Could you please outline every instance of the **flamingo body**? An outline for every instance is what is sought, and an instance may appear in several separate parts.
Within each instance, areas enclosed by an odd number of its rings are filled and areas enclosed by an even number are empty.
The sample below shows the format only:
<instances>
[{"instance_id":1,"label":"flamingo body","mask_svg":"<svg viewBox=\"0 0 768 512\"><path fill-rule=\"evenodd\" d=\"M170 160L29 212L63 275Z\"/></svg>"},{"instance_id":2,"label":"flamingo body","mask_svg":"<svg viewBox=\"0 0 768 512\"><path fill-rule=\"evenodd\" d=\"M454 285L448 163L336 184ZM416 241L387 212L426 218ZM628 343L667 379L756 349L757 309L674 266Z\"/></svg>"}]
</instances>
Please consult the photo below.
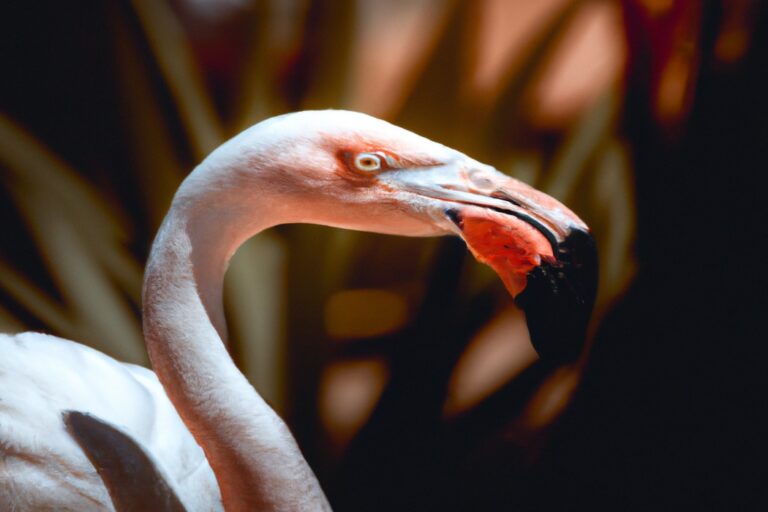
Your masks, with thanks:
<instances>
[{"instance_id":1,"label":"flamingo body","mask_svg":"<svg viewBox=\"0 0 768 512\"><path fill-rule=\"evenodd\" d=\"M12 336L0 335L0 504L0 510L114 510L106 485L62 420L62 412L69 410L86 412L120 428L151 455L188 510L221 510L221 501L215 477L203 452L181 420L153 372L140 366L119 362L104 354L81 344L41 333L25 333Z\"/></svg>"}]
</instances>

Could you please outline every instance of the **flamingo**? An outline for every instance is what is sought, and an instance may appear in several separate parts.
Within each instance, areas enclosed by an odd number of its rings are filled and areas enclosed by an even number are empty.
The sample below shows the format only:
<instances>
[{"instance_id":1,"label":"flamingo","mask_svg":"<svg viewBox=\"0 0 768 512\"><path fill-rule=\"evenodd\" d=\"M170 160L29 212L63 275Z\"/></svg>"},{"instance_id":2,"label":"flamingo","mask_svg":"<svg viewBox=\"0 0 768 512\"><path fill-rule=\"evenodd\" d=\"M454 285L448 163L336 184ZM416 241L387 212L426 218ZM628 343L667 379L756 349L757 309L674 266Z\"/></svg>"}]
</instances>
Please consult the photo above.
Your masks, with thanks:
<instances>
[{"instance_id":1,"label":"flamingo","mask_svg":"<svg viewBox=\"0 0 768 512\"><path fill-rule=\"evenodd\" d=\"M494 267L526 313L532 340L543 357L568 358L579 352L595 295L594 248L585 223L558 201L457 151L376 118L349 111L330 110L297 112L268 119L235 136L210 154L181 184L152 246L145 273L143 296L143 331L154 372L118 361L83 345L44 334L30 333L0 337L0 508L14 510L304 510L330 510L329 502L286 425L237 369L226 349L227 332L222 303L222 282L229 259L244 241L275 224L312 223L350 229L410 236L462 235L479 258Z\"/></svg>"}]
</instances>

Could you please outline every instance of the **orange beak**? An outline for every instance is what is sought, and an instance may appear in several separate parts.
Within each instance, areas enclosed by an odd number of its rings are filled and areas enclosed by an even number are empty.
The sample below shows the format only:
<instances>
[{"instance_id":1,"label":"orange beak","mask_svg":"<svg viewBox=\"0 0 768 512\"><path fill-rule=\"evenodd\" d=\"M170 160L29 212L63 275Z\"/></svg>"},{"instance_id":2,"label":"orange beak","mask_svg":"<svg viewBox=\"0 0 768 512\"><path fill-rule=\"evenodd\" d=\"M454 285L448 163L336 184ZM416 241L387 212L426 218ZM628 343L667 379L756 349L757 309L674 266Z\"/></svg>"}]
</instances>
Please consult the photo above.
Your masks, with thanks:
<instances>
[{"instance_id":1,"label":"orange beak","mask_svg":"<svg viewBox=\"0 0 768 512\"><path fill-rule=\"evenodd\" d=\"M572 360L580 354L586 339L586 331L594 303L597 287L597 260L595 244L587 226L572 212L556 200L518 181L503 175L484 173L481 182L486 190L472 190L472 194L481 194L507 203L504 208L474 204L459 204L445 212L458 229L462 237L477 260L490 266L497 273L518 306L524 310L532 342L542 358L557 360Z\"/></svg>"},{"instance_id":2,"label":"orange beak","mask_svg":"<svg viewBox=\"0 0 768 512\"><path fill-rule=\"evenodd\" d=\"M496 211L480 208L467 207L462 209L457 219L457 225L461 231L461 235L471 252L478 261L488 265L497 273L512 297L517 297L527 286L527 274L544 261L553 262L555 258L552 247L547 239L531 225Z\"/></svg>"},{"instance_id":3,"label":"orange beak","mask_svg":"<svg viewBox=\"0 0 768 512\"><path fill-rule=\"evenodd\" d=\"M481 164L462 155L445 165L423 168L395 170L382 175L380 179L393 189L411 192L435 210L434 218L439 222L448 221L448 228L462 237L475 257L495 270L519 307L524 310L532 342L542 358L565 360L576 358L583 347L597 289L597 256L594 242L585 223L565 206L553 198L488 166Z\"/></svg>"}]
</instances>

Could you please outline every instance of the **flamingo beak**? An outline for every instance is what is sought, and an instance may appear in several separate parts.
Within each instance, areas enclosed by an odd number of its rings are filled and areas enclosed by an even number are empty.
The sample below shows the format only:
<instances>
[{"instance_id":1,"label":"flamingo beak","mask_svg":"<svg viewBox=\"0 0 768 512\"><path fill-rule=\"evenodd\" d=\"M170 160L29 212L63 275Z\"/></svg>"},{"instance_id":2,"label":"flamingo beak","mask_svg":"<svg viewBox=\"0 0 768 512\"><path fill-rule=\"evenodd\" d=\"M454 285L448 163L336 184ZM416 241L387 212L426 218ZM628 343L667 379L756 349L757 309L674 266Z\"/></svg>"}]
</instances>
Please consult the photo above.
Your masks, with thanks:
<instances>
[{"instance_id":1,"label":"flamingo beak","mask_svg":"<svg viewBox=\"0 0 768 512\"><path fill-rule=\"evenodd\" d=\"M439 200L442 215L451 223L454 232L460 235L478 260L491 266L498 274L517 304L525 313L532 343L542 359L561 361L573 360L582 352L597 290L597 255L594 241L586 224L559 201L490 167L472 161L465 164L409 171L411 189L424 196Z\"/></svg>"}]
</instances>

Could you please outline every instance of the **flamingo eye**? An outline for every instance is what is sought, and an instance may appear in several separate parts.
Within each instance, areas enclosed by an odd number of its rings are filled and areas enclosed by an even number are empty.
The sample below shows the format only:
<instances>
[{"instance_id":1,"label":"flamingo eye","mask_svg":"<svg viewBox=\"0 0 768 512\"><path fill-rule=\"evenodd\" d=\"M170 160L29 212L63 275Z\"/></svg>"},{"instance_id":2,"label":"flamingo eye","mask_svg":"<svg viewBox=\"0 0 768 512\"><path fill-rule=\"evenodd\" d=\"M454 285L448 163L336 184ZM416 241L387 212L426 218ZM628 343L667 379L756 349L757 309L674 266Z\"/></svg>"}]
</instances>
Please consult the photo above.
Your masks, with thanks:
<instances>
[{"instance_id":1,"label":"flamingo eye","mask_svg":"<svg viewBox=\"0 0 768 512\"><path fill-rule=\"evenodd\" d=\"M372 172L380 170L382 167L382 161L379 155L372 153L361 153L354 157L353 163L358 170L366 172Z\"/></svg>"}]
</instances>

